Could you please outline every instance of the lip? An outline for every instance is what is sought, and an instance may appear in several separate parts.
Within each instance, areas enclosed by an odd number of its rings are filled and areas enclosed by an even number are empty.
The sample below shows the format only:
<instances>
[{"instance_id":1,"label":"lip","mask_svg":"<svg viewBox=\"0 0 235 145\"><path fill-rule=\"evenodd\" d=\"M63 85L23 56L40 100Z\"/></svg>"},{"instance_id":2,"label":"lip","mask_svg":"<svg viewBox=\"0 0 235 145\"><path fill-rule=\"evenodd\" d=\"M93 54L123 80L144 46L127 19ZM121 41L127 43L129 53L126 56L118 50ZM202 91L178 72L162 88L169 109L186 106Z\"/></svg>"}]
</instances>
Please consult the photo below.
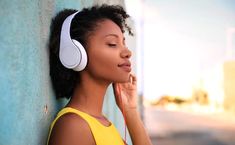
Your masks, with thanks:
<instances>
[{"instance_id":1,"label":"lip","mask_svg":"<svg viewBox=\"0 0 235 145\"><path fill-rule=\"evenodd\" d=\"M122 69L127 72L131 72L131 63L128 61L120 64L118 64L118 67Z\"/></svg>"}]
</instances>

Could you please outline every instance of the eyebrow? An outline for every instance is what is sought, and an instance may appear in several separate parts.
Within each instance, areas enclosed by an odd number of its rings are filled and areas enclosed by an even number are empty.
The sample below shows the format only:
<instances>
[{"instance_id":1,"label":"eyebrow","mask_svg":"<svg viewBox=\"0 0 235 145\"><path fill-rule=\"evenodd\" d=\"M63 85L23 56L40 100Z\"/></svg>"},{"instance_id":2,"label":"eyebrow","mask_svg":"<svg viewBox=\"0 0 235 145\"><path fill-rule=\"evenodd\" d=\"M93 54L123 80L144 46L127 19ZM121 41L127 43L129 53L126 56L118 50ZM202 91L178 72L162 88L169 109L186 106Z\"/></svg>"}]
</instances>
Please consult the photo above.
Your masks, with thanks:
<instances>
[{"instance_id":1,"label":"eyebrow","mask_svg":"<svg viewBox=\"0 0 235 145\"><path fill-rule=\"evenodd\" d=\"M111 34L113 33L109 34L108 34L103 37L106 37L113 36L117 38L118 38L120 37L116 34ZM126 40L124 36L123 38L124 42Z\"/></svg>"},{"instance_id":2,"label":"eyebrow","mask_svg":"<svg viewBox=\"0 0 235 145\"><path fill-rule=\"evenodd\" d=\"M119 36L116 34L114 34L110 33L112 34L108 34L103 37L106 37L113 36L118 38Z\"/></svg>"}]
</instances>

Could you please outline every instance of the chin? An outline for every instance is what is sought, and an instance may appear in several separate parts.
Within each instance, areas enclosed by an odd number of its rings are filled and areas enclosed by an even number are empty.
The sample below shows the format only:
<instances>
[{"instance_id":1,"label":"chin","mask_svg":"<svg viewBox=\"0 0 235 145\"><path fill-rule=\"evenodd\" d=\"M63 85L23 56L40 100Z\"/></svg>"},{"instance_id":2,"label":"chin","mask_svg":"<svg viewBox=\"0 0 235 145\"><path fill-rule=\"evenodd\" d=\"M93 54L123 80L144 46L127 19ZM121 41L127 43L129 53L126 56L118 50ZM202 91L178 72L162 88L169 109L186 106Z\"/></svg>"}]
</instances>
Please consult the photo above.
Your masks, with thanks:
<instances>
[{"instance_id":1,"label":"chin","mask_svg":"<svg viewBox=\"0 0 235 145\"><path fill-rule=\"evenodd\" d=\"M123 77L121 78L116 81L116 82L121 83L125 83L129 82L130 78L130 75L129 75L125 77Z\"/></svg>"}]
</instances>

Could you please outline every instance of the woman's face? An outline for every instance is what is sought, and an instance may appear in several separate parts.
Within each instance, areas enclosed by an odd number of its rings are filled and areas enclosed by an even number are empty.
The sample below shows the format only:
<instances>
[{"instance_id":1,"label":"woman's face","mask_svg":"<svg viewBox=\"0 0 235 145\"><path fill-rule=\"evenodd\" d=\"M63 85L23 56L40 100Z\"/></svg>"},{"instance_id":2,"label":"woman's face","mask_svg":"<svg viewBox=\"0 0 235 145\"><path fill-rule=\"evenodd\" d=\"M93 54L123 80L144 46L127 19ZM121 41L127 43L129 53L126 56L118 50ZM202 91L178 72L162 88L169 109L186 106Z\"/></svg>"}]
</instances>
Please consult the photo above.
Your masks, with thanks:
<instances>
[{"instance_id":1,"label":"woman's face","mask_svg":"<svg viewBox=\"0 0 235 145\"><path fill-rule=\"evenodd\" d=\"M98 25L94 32L89 36L88 41L88 46L87 50L88 58L88 63L87 70L90 74L91 75L97 79L98 79L110 82L127 82L129 79L130 74L131 70L131 62L130 64L131 51L126 47L125 43L125 39L121 30L118 25L117 25L112 21L108 19L104 19L106 20L101 21Z\"/></svg>"}]
</instances>

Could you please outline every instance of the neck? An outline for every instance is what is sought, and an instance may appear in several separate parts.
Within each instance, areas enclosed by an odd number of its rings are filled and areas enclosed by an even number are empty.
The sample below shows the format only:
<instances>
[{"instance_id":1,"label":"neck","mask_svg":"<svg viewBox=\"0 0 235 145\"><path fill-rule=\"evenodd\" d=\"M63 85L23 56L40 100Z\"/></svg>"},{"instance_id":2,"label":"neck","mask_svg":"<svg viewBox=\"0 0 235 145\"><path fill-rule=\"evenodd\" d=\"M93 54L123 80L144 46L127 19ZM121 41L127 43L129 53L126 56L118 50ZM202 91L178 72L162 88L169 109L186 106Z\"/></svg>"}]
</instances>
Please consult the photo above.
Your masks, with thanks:
<instances>
[{"instance_id":1,"label":"neck","mask_svg":"<svg viewBox=\"0 0 235 145\"><path fill-rule=\"evenodd\" d=\"M104 82L102 82L98 80L93 78L86 73L81 75L81 80L77 87L75 89L73 96L72 96L70 101L67 106L72 107L89 114L95 116L102 116L103 101L107 88L108 87L110 83Z\"/></svg>"}]
</instances>

